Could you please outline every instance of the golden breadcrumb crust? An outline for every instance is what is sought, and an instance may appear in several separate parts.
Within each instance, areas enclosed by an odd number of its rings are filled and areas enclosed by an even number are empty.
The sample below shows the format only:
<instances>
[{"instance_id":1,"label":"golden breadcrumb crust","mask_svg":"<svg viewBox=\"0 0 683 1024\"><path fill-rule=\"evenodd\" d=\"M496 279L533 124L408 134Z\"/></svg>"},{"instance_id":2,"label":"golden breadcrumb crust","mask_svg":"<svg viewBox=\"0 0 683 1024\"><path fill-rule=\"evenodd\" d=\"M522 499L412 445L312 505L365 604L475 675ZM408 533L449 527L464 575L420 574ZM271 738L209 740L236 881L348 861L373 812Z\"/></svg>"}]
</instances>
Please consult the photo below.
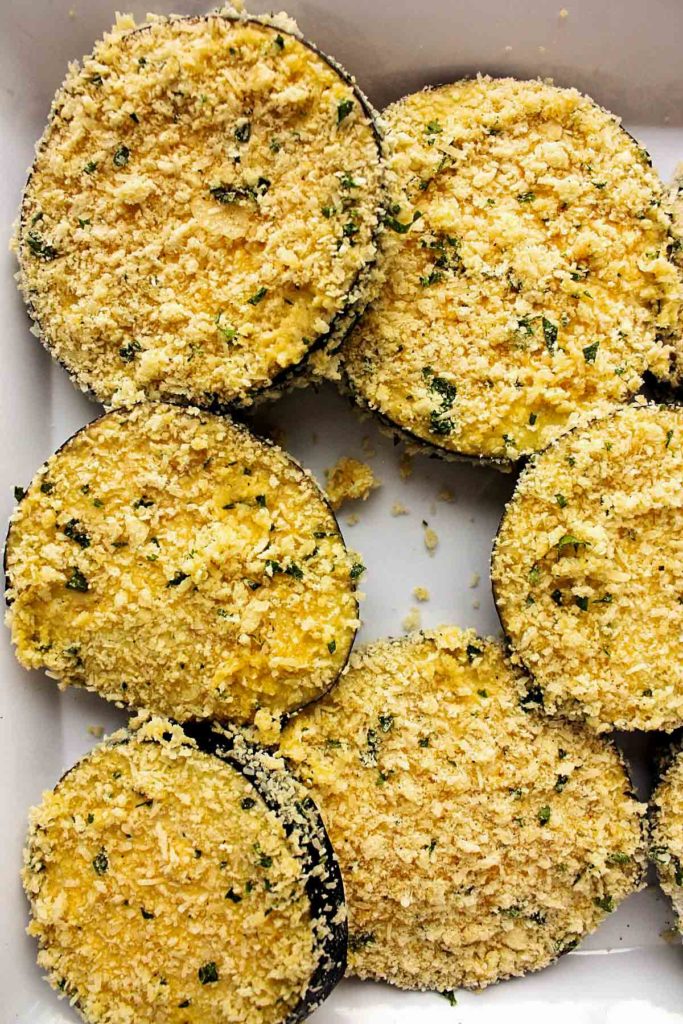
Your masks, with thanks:
<instances>
[{"instance_id":1,"label":"golden breadcrumb crust","mask_svg":"<svg viewBox=\"0 0 683 1024\"><path fill-rule=\"evenodd\" d=\"M86 1021L100 1024L237 1024L279 1023L305 993L315 965L311 915L298 848L246 778L218 758L203 752L169 721L154 718L134 734L116 733L77 764L32 811L22 877L33 915L28 932L39 940L38 961L51 985L75 1003Z\"/></svg>"},{"instance_id":2,"label":"golden breadcrumb crust","mask_svg":"<svg viewBox=\"0 0 683 1024\"><path fill-rule=\"evenodd\" d=\"M374 258L382 179L378 137L366 102L345 73L297 36L274 24L214 14L200 18L157 18L142 26L123 16L81 65L72 65L54 104L24 195L18 238L21 286L42 339L80 385L105 403L120 405L148 397L200 404L246 402L302 360L352 304L365 265Z\"/></svg>"},{"instance_id":3,"label":"golden breadcrumb crust","mask_svg":"<svg viewBox=\"0 0 683 1024\"><path fill-rule=\"evenodd\" d=\"M339 509L345 502L353 500L366 500L374 489L378 488L380 484L369 465L357 459L342 457L330 468L326 470L326 494L333 510Z\"/></svg>"},{"instance_id":4,"label":"golden breadcrumb crust","mask_svg":"<svg viewBox=\"0 0 683 1024\"><path fill-rule=\"evenodd\" d=\"M680 931L683 918L683 756L679 751L673 758L653 794L651 801L651 839L650 856L656 865L661 887L672 901L677 917L677 925Z\"/></svg>"},{"instance_id":5,"label":"golden breadcrumb crust","mask_svg":"<svg viewBox=\"0 0 683 1024\"><path fill-rule=\"evenodd\" d=\"M358 400L413 437L449 453L508 462L542 447L589 415L607 411L640 389L644 370L662 371L668 366L669 350L655 340L675 322L682 294L678 275L668 256L670 217L661 205L663 187L646 154L622 128L615 117L573 89L559 89L545 82L480 77L408 96L385 111L387 149L397 200L387 221L386 284L344 346L347 382Z\"/></svg>"},{"instance_id":6,"label":"golden breadcrumb crust","mask_svg":"<svg viewBox=\"0 0 683 1024\"><path fill-rule=\"evenodd\" d=\"M8 619L19 660L27 668L44 668L63 685L82 685L113 701L150 709L177 719L204 718L250 720L261 706L276 714L300 707L330 687L345 663L358 625L353 566L331 512L313 478L277 447L259 439L222 416L153 403L110 413L76 433L39 471L13 515L6 548Z\"/></svg>"},{"instance_id":7,"label":"golden breadcrumb crust","mask_svg":"<svg viewBox=\"0 0 683 1024\"><path fill-rule=\"evenodd\" d=\"M492 559L492 581L500 619L517 658L531 672L543 695L546 711L584 719L596 730L673 729L683 723L683 541L681 537L681 506L683 502L683 408L636 404L569 434L536 457L522 475L501 524Z\"/></svg>"},{"instance_id":8,"label":"golden breadcrumb crust","mask_svg":"<svg viewBox=\"0 0 683 1024\"><path fill-rule=\"evenodd\" d=\"M640 830L644 807L635 801L618 754L610 744L572 724L552 721L519 705L524 679L505 661L500 645L452 627L395 641L381 641L353 655L350 669L333 691L286 726L280 746L318 803L343 871L349 915L349 969L355 975L387 980L404 988L448 990L461 986L479 988L503 978L543 967L598 925L606 913L639 886L645 861Z\"/></svg>"}]
</instances>

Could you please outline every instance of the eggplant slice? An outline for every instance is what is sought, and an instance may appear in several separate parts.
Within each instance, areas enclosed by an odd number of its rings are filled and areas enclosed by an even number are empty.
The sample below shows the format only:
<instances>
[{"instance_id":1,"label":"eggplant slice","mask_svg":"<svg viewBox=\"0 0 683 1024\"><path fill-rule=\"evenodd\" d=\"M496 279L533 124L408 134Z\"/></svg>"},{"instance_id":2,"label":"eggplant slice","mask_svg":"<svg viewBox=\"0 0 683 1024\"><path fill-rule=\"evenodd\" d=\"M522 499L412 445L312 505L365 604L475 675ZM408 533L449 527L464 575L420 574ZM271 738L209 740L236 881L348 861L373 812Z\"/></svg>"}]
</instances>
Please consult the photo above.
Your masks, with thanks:
<instances>
[{"instance_id":1,"label":"eggplant slice","mask_svg":"<svg viewBox=\"0 0 683 1024\"><path fill-rule=\"evenodd\" d=\"M201 725L187 733L167 719L155 718L114 734L74 766L32 812L22 880L33 910L29 931L39 942L38 962L51 984L73 1003L89 1024L112 1024L119 1021L218 1024L292 1024L301 1021L321 1003L344 974L346 955L346 926L343 887L337 862L314 802L286 772L283 763L248 744L240 734L220 735Z\"/></svg>"},{"instance_id":2,"label":"eggplant slice","mask_svg":"<svg viewBox=\"0 0 683 1024\"><path fill-rule=\"evenodd\" d=\"M492 557L492 581L498 613L516 659L532 674L548 713L583 719L595 730L671 730L683 724L683 536L680 524L683 499L683 408L634 404L565 436L532 460L521 476L501 523Z\"/></svg>"},{"instance_id":3,"label":"eggplant slice","mask_svg":"<svg viewBox=\"0 0 683 1024\"><path fill-rule=\"evenodd\" d=\"M354 398L408 438L445 456L487 460L504 467L544 446L588 416L607 412L639 390L645 369L660 372L669 366L669 351L657 338L674 325L682 296L678 274L669 259L670 216L661 205L663 187L643 149L624 131L616 118L573 89L561 89L544 82L481 77L410 95L385 110L387 159L394 185L395 204L386 220L385 285L342 347L346 382Z\"/></svg>"},{"instance_id":4,"label":"eggplant slice","mask_svg":"<svg viewBox=\"0 0 683 1024\"><path fill-rule=\"evenodd\" d=\"M204 17L155 18L143 27L122 16L81 66L73 66L57 96L24 193L17 242L22 290L44 346L66 367L76 384L107 405L121 405L149 398L213 407L251 403L255 397L303 366L308 354L348 326L348 315L363 308L368 267L375 258L383 184L380 142L370 106L345 71L298 36L292 22L211 14Z\"/></svg>"},{"instance_id":5,"label":"eggplant slice","mask_svg":"<svg viewBox=\"0 0 683 1024\"><path fill-rule=\"evenodd\" d=\"M26 668L44 668L63 685L81 685L118 704L147 708L179 720L204 719L250 721L267 713L276 717L305 705L331 686L346 663L358 625L355 589L360 567L347 552L332 511L312 477L279 448L220 415L151 402L112 412L79 431L41 468L13 514L6 547L8 618L18 659Z\"/></svg>"},{"instance_id":6,"label":"eggplant slice","mask_svg":"<svg viewBox=\"0 0 683 1024\"><path fill-rule=\"evenodd\" d=\"M541 714L526 691L526 678L508 663L499 644L453 627L393 641L381 641L353 655L350 669L331 693L288 723L282 735L281 752L310 791L323 816L344 876L349 922L349 968L352 975L389 981L403 988L447 991L458 987L481 988L501 979L544 967L590 932L621 900L641 886L645 860L641 823L644 807L634 799L621 758L612 744L572 723L552 721Z\"/></svg>"}]
</instances>

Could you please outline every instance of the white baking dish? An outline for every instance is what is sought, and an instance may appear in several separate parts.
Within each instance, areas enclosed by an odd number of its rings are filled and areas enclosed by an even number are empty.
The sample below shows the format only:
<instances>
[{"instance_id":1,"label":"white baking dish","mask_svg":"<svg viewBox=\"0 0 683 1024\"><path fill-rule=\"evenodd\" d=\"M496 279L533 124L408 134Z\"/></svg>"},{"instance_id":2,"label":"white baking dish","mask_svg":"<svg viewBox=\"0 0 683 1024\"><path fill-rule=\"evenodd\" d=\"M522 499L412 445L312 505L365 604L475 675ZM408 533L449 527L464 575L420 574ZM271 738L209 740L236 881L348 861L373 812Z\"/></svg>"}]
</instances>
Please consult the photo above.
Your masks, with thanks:
<instances>
[{"instance_id":1,"label":"white baking dish","mask_svg":"<svg viewBox=\"0 0 683 1024\"><path fill-rule=\"evenodd\" d=\"M622 0L569 0L566 16L554 0L480 0L476 4L444 0L292 0L288 7L308 37L345 64L378 107L424 84L447 81L479 70L521 76L552 76L558 84L575 85L620 114L666 177L683 154L683 4L678 0ZM343 453L364 457L362 439L368 437L377 454L370 461L384 484L365 506L342 513L341 523L349 543L361 551L368 569L362 638L399 633L416 585L429 586L432 600L421 607L424 626L450 622L494 633L499 630L487 584L490 544L514 480L492 471L416 458L412 477L403 481L398 472L399 451L330 390L322 394L298 393L260 412L257 420L285 428L287 447L319 476ZM496 986L480 995L460 994L454 1008L438 995L405 993L379 985L345 981L315 1017L318 1024L416 1024L424 1018L458 1024L518 1021L528 1024L650 1024L683 1019L683 957L680 946L661 936L671 923L670 908L654 886L630 900L594 935L554 967L534 976ZM0 930L0 1024L68 1024L78 1018L39 978L33 943L23 935L28 913L18 880L26 810L94 740L88 726L113 727L125 718L92 695L58 692L52 681L23 672L14 662L6 633L1 641L0 728L2 926ZM113 20L114 6L105 0L0 0L0 237L8 240L30 156L68 61L89 51L94 40ZM0 257L0 312L3 331L0 414L2 445L1 516L10 514L13 484L26 484L41 461L74 430L99 412L78 394L32 336L13 281L14 261L9 254ZM646 743L631 738L625 743L644 797L648 791ZM169 5L162 2L129 4L138 17L148 10L197 14L206 5L189 0ZM435 528L441 541L433 557L424 547L422 519ZM436 499L443 485L456 492L453 505ZM389 509L399 500L411 514L393 519ZM345 521L352 510L361 516L356 526Z\"/></svg>"}]
</instances>

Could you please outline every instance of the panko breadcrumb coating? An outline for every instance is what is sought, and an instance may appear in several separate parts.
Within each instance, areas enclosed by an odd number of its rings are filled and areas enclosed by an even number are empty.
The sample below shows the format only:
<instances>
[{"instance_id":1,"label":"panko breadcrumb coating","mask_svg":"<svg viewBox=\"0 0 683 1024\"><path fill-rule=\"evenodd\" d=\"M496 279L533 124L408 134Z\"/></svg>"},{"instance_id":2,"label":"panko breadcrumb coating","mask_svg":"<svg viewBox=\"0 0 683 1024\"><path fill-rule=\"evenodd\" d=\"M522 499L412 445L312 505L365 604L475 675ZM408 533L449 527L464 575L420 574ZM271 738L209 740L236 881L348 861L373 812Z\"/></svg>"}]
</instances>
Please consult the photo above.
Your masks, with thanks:
<instances>
[{"instance_id":1,"label":"panko breadcrumb coating","mask_svg":"<svg viewBox=\"0 0 683 1024\"><path fill-rule=\"evenodd\" d=\"M261 706L277 715L298 708L329 688L345 664L358 626L355 584L358 574L327 503L312 477L275 445L258 439L226 417L152 402L110 413L79 431L39 471L13 515L6 548L8 620L19 660L26 668L44 668L63 685L81 685L112 701L153 710L180 720L199 718L251 720Z\"/></svg>"},{"instance_id":2,"label":"panko breadcrumb coating","mask_svg":"<svg viewBox=\"0 0 683 1024\"><path fill-rule=\"evenodd\" d=\"M124 15L81 65L73 64L55 100L24 194L17 242L21 287L40 338L81 387L112 406L148 397L207 406L248 402L302 363L315 346L326 342L362 297L365 269L374 258L383 178L378 137L367 102L346 73L304 40L290 21L238 17L234 15L156 18L140 26Z\"/></svg>"},{"instance_id":3,"label":"panko breadcrumb coating","mask_svg":"<svg viewBox=\"0 0 683 1024\"><path fill-rule=\"evenodd\" d=\"M30 934L39 940L38 961L51 985L72 1002L90 1024L235 1024L277 1024L309 1002L314 1006L330 991L343 968L343 907L339 874L314 807L294 806L301 793L274 758L247 751L223 759L204 749L167 720L155 719L140 724L136 732L118 731L72 768L32 811L22 879L31 904ZM323 914L311 895L311 878L329 907ZM334 946L333 932L339 929L342 942ZM334 950L338 964L326 962Z\"/></svg>"},{"instance_id":4,"label":"panko breadcrumb coating","mask_svg":"<svg viewBox=\"0 0 683 1024\"><path fill-rule=\"evenodd\" d=\"M636 404L569 434L534 458L521 476L503 518L493 552L492 579L500 620L517 659L530 671L546 711L583 719L595 730L671 730L683 724L683 536L681 518L683 499L683 408Z\"/></svg>"},{"instance_id":5,"label":"panko breadcrumb coating","mask_svg":"<svg viewBox=\"0 0 683 1024\"><path fill-rule=\"evenodd\" d=\"M345 457L341 457L333 466L326 470L326 491L328 499L333 509L339 509L345 502L353 500L367 500L372 491L381 485L368 464L356 459Z\"/></svg>"},{"instance_id":6,"label":"panko breadcrumb coating","mask_svg":"<svg viewBox=\"0 0 683 1024\"><path fill-rule=\"evenodd\" d=\"M650 856L656 865L660 884L664 891L671 900L676 913L677 925L680 932L683 921L683 755L679 749L673 755L651 799L651 837Z\"/></svg>"},{"instance_id":7,"label":"panko breadcrumb coating","mask_svg":"<svg viewBox=\"0 0 683 1024\"><path fill-rule=\"evenodd\" d=\"M381 641L353 655L351 667L334 690L286 725L280 747L320 807L343 873L349 916L349 970L356 976L387 980L403 988L447 990L462 986L474 988L545 966L596 927L608 911L640 886L645 863L640 821L646 809L634 799L620 756L611 744L574 724L549 720L525 702L523 677L507 663L499 645L453 627L394 641Z\"/></svg>"},{"instance_id":8,"label":"panko breadcrumb coating","mask_svg":"<svg viewBox=\"0 0 683 1024\"><path fill-rule=\"evenodd\" d=\"M669 215L662 205L663 187L644 150L622 129L619 120L574 89L561 89L544 82L480 77L409 95L386 110L387 147L397 200L387 221L386 282L344 347L347 383L359 402L379 413L387 425L446 454L493 460L503 467L538 449L591 415L607 412L639 390L644 371L663 372L669 365L669 350L657 340L675 324L683 290L669 256Z\"/></svg>"}]
</instances>

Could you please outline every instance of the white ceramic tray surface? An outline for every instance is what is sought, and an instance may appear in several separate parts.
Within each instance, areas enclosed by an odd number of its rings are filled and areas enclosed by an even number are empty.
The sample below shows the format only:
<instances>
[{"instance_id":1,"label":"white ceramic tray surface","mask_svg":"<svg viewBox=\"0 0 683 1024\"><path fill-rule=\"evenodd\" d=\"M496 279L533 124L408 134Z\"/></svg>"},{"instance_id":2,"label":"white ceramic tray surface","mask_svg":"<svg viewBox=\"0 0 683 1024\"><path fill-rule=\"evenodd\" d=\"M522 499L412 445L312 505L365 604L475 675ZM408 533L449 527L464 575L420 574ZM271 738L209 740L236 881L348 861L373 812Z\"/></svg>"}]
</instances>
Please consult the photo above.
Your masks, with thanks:
<instances>
[{"instance_id":1,"label":"white ceramic tray surface","mask_svg":"<svg viewBox=\"0 0 683 1024\"><path fill-rule=\"evenodd\" d=\"M575 85L620 114L666 178L683 154L683 2L679 0L568 0L564 17L560 0L373 0L294 0L287 6L307 36L346 65L377 107L417 88L481 71L520 76L552 76L559 85ZM414 602L411 591L417 584L429 587L432 600L420 606L425 627L450 622L495 634L499 629L487 582L491 542L515 479L490 470L415 458L413 476L403 481L398 470L400 451L329 388L318 394L302 391L260 411L256 422L284 428L287 447L324 482L324 469L344 454L365 458L363 438L368 437L377 454L369 461L384 484L366 503L342 511L343 534L368 565L361 640L401 632L401 622ZM487 1024L500 1021L533 1024L656 1024L683 1020L683 955L680 945L661 935L672 924L669 905L654 886L629 900L574 952L541 973L490 988L482 994L459 993L456 1007L434 994L404 993L380 984L345 981L312 1019L319 1024L414 1024L427 1017L436 1024ZM34 943L23 935L28 913L18 878L27 809L94 740L89 725L118 726L126 717L94 696L73 691L60 694L53 682L16 666L5 631L1 638L0 725L0 1024L74 1024L77 1015L51 992L36 969ZM105 0L0 0L0 241L9 238L28 164L68 61L90 51L93 41L113 22L114 6ZM0 262L0 322L2 326L2 366L0 370L1 517L10 515L13 484L26 485L36 468L71 432L98 414L98 407L81 397L33 338L13 281L14 261L2 243ZM624 746L635 768L642 797L649 791L645 742L629 737ZM207 6L194 0L169 5L169 1L126 4L140 18L148 11L199 13ZM431 557L423 543L423 519L438 532L439 546ZM389 511L396 500L409 507L409 515L393 518ZM436 498L444 485L456 492L454 504ZM356 525L346 523L352 511L360 516Z\"/></svg>"}]
</instances>

